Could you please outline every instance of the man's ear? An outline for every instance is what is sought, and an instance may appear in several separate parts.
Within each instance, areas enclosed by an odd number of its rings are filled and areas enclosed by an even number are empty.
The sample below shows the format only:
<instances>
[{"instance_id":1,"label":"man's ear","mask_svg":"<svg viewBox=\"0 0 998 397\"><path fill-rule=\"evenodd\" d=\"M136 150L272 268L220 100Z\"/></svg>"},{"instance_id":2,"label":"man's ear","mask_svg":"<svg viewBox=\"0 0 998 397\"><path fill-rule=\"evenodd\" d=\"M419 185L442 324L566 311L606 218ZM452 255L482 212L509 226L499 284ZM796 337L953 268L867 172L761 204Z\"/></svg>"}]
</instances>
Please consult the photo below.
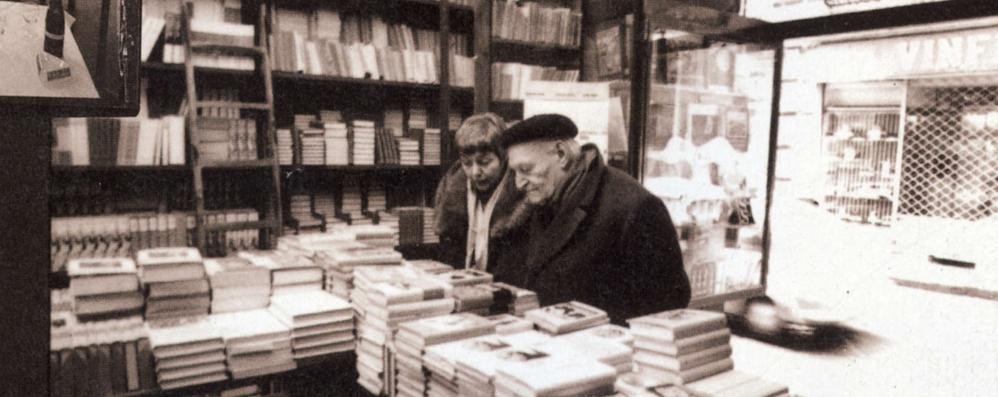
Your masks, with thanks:
<instances>
[{"instance_id":1,"label":"man's ear","mask_svg":"<svg viewBox=\"0 0 998 397\"><path fill-rule=\"evenodd\" d=\"M567 150L566 150L562 141L557 141L554 148L556 156L558 157L558 166L564 170L567 170L570 164Z\"/></svg>"}]
</instances>

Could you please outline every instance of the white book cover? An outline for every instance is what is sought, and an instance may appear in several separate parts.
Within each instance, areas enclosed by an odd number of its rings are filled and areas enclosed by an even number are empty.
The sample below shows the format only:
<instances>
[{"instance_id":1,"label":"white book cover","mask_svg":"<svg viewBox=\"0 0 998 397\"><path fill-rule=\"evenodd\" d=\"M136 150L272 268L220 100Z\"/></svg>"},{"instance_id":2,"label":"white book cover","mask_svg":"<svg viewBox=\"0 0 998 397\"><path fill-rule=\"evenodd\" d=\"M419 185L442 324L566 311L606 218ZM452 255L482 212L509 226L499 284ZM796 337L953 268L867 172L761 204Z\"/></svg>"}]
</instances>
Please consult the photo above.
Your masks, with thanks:
<instances>
[{"instance_id":1,"label":"white book cover","mask_svg":"<svg viewBox=\"0 0 998 397\"><path fill-rule=\"evenodd\" d=\"M524 317L534 322L540 327L553 332L561 332L580 329L589 326L595 325L601 322L608 322L608 317L605 311L589 305L576 301L570 301L527 311Z\"/></svg>"},{"instance_id":2,"label":"white book cover","mask_svg":"<svg viewBox=\"0 0 998 397\"><path fill-rule=\"evenodd\" d=\"M223 340L218 328L211 323L206 317L191 318L177 319L152 323L146 323L146 326L151 346L154 350L159 348L191 344L200 342L217 341L221 343Z\"/></svg>"},{"instance_id":3,"label":"white book cover","mask_svg":"<svg viewBox=\"0 0 998 397\"><path fill-rule=\"evenodd\" d=\"M137 271L136 263L129 258L93 258L91 259L72 259L66 264L67 274L71 277L78 277L121 274L135 274Z\"/></svg>"},{"instance_id":4,"label":"white book cover","mask_svg":"<svg viewBox=\"0 0 998 397\"><path fill-rule=\"evenodd\" d=\"M244 311L209 315L209 320L218 330L227 343L234 340L239 340L261 338L285 338L290 337L291 329L280 321L266 309L256 309Z\"/></svg>"},{"instance_id":5,"label":"white book cover","mask_svg":"<svg viewBox=\"0 0 998 397\"><path fill-rule=\"evenodd\" d=\"M586 329L563 335L562 338L582 338L595 337L616 342L628 346L633 346L634 340L634 336L629 328L613 324L604 324L602 325Z\"/></svg>"},{"instance_id":6,"label":"white book cover","mask_svg":"<svg viewBox=\"0 0 998 397\"><path fill-rule=\"evenodd\" d=\"M494 332L494 327L490 321L481 316L469 313L459 313L428 318L400 324L400 333L407 333L413 335L416 342L420 342L424 345L435 344L449 339L473 337Z\"/></svg>"},{"instance_id":7,"label":"white book cover","mask_svg":"<svg viewBox=\"0 0 998 397\"><path fill-rule=\"evenodd\" d=\"M293 318L304 317L317 314L331 314L340 313L352 310L351 304L345 300L330 294L325 291L310 291L298 293L273 296L270 304Z\"/></svg>"}]
</instances>

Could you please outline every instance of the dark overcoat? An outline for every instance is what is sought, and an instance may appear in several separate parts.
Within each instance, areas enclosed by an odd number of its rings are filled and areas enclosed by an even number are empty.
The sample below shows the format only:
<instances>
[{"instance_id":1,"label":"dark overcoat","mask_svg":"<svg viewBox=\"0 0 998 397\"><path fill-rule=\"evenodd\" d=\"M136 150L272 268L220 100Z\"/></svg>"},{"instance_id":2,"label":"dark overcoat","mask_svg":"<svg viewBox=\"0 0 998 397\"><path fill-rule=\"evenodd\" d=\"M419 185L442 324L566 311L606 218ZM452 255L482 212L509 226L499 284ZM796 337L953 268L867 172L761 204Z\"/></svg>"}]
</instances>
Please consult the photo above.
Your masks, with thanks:
<instances>
[{"instance_id":1,"label":"dark overcoat","mask_svg":"<svg viewBox=\"0 0 998 397\"><path fill-rule=\"evenodd\" d=\"M564 194L551 221L546 223L539 211L534 211L529 222L529 241L524 255L510 257L498 264L493 272L497 281L502 281L536 291L542 306L572 300L577 300L600 308L608 312L612 322L622 325L627 318L688 306L691 292L688 278L684 270L676 229L664 204L626 173L605 165L595 146L587 145L583 147L582 166L586 171L572 190Z\"/></svg>"},{"instance_id":2,"label":"dark overcoat","mask_svg":"<svg viewBox=\"0 0 998 397\"><path fill-rule=\"evenodd\" d=\"M464 267L467 247L468 219L467 199L468 189L467 177L459 163L455 163L441 180L437 188L435 199L435 228L440 239L438 257L440 261L459 269ZM512 174L500 182L496 190L502 192L490 219L490 234L487 271L493 269L496 263L514 261L506 257L520 255L516 252L522 250L525 243L526 225L530 210L524 199L524 195L516 189Z\"/></svg>"}]
</instances>

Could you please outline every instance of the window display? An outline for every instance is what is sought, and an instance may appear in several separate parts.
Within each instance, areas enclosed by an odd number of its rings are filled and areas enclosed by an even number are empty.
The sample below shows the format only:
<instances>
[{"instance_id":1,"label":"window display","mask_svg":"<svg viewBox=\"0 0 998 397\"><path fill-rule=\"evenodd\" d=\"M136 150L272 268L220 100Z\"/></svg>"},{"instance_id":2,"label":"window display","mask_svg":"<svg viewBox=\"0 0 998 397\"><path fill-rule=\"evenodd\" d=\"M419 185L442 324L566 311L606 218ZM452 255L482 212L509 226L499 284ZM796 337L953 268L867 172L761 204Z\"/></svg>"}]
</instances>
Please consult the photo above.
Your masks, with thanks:
<instances>
[{"instance_id":1,"label":"window display","mask_svg":"<svg viewBox=\"0 0 998 397\"><path fill-rule=\"evenodd\" d=\"M663 199L679 232L686 271L690 278L694 301L711 296L751 291L762 285L763 222L766 203L770 140L770 117L775 50L755 46L722 44L718 43L705 48L668 52L651 58L664 58L665 67L651 74L660 78L651 84L642 170L644 186ZM663 45L661 38L655 48L665 48L673 43Z\"/></svg>"}]
</instances>

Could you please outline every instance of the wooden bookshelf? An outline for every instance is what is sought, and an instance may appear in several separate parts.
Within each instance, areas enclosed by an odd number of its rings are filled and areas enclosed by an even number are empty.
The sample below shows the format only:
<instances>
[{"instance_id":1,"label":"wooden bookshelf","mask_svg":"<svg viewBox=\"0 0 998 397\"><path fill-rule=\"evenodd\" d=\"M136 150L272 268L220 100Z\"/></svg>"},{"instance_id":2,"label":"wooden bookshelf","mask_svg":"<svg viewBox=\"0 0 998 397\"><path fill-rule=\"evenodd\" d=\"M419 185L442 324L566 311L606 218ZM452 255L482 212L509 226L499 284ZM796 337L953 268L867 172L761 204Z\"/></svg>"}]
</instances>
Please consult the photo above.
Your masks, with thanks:
<instances>
[{"instance_id":1,"label":"wooden bookshelf","mask_svg":"<svg viewBox=\"0 0 998 397\"><path fill-rule=\"evenodd\" d=\"M124 165L104 166L84 165L80 166L62 165L51 165L50 170L55 173L74 173L97 172L169 172L190 171L190 165L164 165L146 166Z\"/></svg>"}]
</instances>

